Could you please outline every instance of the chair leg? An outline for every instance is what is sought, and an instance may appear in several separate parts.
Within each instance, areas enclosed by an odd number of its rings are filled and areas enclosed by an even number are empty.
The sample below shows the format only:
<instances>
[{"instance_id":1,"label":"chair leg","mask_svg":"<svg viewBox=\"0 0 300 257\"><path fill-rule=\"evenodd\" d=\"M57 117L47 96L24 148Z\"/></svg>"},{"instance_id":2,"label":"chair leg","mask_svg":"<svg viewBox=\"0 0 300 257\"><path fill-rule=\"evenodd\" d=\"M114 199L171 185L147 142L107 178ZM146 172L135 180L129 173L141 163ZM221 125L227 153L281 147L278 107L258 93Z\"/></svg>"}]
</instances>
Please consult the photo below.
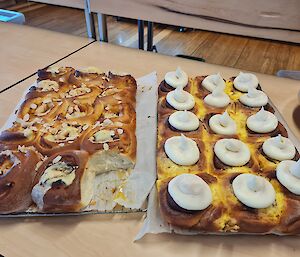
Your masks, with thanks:
<instances>
[{"instance_id":1,"label":"chair leg","mask_svg":"<svg viewBox=\"0 0 300 257\"><path fill-rule=\"evenodd\" d=\"M147 51L153 51L153 22L148 21L147 32Z\"/></svg>"},{"instance_id":2,"label":"chair leg","mask_svg":"<svg viewBox=\"0 0 300 257\"><path fill-rule=\"evenodd\" d=\"M89 38L93 38L96 39L96 35L94 21L94 17L92 13L91 12L90 8L90 4L89 0L85 0L85 9L84 9L86 24L87 34Z\"/></svg>"},{"instance_id":3,"label":"chair leg","mask_svg":"<svg viewBox=\"0 0 300 257\"><path fill-rule=\"evenodd\" d=\"M138 20L138 45L139 49L145 50L144 49L144 21L142 20Z\"/></svg>"},{"instance_id":4,"label":"chair leg","mask_svg":"<svg viewBox=\"0 0 300 257\"><path fill-rule=\"evenodd\" d=\"M108 42L107 25L106 15L105 14L97 13L98 25L99 40L104 42Z\"/></svg>"}]
</instances>

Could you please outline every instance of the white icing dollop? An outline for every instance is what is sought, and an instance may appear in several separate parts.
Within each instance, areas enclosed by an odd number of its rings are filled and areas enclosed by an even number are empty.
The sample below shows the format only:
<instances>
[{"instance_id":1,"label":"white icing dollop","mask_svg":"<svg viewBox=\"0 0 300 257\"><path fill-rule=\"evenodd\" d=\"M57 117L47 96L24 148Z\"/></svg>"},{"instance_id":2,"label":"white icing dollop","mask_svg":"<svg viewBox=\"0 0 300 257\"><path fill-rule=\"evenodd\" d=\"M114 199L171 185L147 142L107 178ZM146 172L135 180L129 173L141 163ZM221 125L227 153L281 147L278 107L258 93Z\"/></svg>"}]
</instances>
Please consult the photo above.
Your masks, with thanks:
<instances>
[{"instance_id":1,"label":"white icing dollop","mask_svg":"<svg viewBox=\"0 0 300 257\"><path fill-rule=\"evenodd\" d=\"M236 139L221 139L216 142L216 143L214 147L214 151L217 157L225 164L229 166L242 166L249 162L250 158L250 151L247 145L241 141Z\"/></svg>"},{"instance_id":2,"label":"white icing dollop","mask_svg":"<svg viewBox=\"0 0 300 257\"><path fill-rule=\"evenodd\" d=\"M176 129L178 130L185 131L191 131L195 130L199 127L200 123L198 118L194 113L184 110L186 111L177 111L170 115L169 120L170 125Z\"/></svg>"},{"instance_id":3,"label":"white icing dollop","mask_svg":"<svg viewBox=\"0 0 300 257\"><path fill-rule=\"evenodd\" d=\"M189 110L193 108L195 104L195 101L193 96L189 93L183 90L182 86L178 86L176 89L168 93L166 97L167 102L174 108L177 110L181 110L181 111L185 110Z\"/></svg>"},{"instance_id":4,"label":"white icing dollop","mask_svg":"<svg viewBox=\"0 0 300 257\"><path fill-rule=\"evenodd\" d=\"M212 116L209 120L209 125L213 132L223 135L235 135L237 132L237 127L235 121L231 118L227 112L226 110L223 114L217 114Z\"/></svg>"},{"instance_id":5,"label":"white icing dollop","mask_svg":"<svg viewBox=\"0 0 300 257\"><path fill-rule=\"evenodd\" d=\"M180 135L182 136L175 136L167 139L164 145L164 148L167 155L173 162L179 165L186 166L195 165L193 164L197 163L200 157L200 152L197 145L195 141L191 139L186 137L182 134Z\"/></svg>"},{"instance_id":6,"label":"white icing dollop","mask_svg":"<svg viewBox=\"0 0 300 257\"><path fill-rule=\"evenodd\" d=\"M269 158L280 161L293 159L296 153L296 151L295 147L289 138L283 137L279 134L278 136L267 139L263 144L263 151Z\"/></svg>"},{"instance_id":7,"label":"white icing dollop","mask_svg":"<svg viewBox=\"0 0 300 257\"><path fill-rule=\"evenodd\" d=\"M242 95L239 100L243 104L250 107L260 107L265 106L268 102L268 97L263 91L259 90L258 90L254 87L250 86L248 91L247 93Z\"/></svg>"},{"instance_id":8,"label":"white icing dollop","mask_svg":"<svg viewBox=\"0 0 300 257\"><path fill-rule=\"evenodd\" d=\"M274 189L271 183L266 179L260 176L255 175L251 174L240 174L233 180L232 185L233 191L235 195L238 199L240 201L247 206L253 208L266 208L272 205L275 201L276 194Z\"/></svg>"},{"instance_id":9,"label":"white icing dollop","mask_svg":"<svg viewBox=\"0 0 300 257\"><path fill-rule=\"evenodd\" d=\"M177 205L184 209L197 211L198 210L203 210L207 208L212 202L212 194L211 190L209 186L203 179L196 175L192 174L182 174L175 177L169 182L168 187L168 191L170 195Z\"/></svg>"},{"instance_id":10,"label":"white icing dollop","mask_svg":"<svg viewBox=\"0 0 300 257\"><path fill-rule=\"evenodd\" d=\"M218 86L213 89L212 93L208 95L204 98L204 102L209 105L215 107L221 108L225 107L230 103L230 99L228 95L224 92L224 87L222 86Z\"/></svg>"},{"instance_id":11,"label":"white icing dollop","mask_svg":"<svg viewBox=\"0 0 300 257\"><path fill-rule=\"evenodd\" d=\"M268 133L273 131L277 128L278 124L278 120L276 116L272 113L268 111L265 111L263 107L262 107L260 111L253 115L249 116L246 122L248 128L252 131L258 133Z\"/></svg>"},{"instance_id":12,"label":"white icing dollop","mask_svg":"<svg viewBox=\"0 0 300 257\"><path fill-rule=\"evenodd\" d=\"M172 71L165 74L165 82L169 85L174 88L180 87L184 88L188 83L188 75L179 67L175 70L177 71Z\"/></svg>"},{"instance_id":13,"label":"white icing dollop","mask_svg":"<svg viewBox=\"0 0 300 257\"><path fill-rule=\"evenodd\" d=\"M292 160L287 160L281 161L278 165L276 169L276 175L279 182L291 192L297 195L300 195L300 158L297 162Z\"/></svg>"},{"instance_id":14,"label":"white icing dollop","mask_svg":"<svg viewBox=\"0 0 300 257\"><path fill-rule=\"evenodd\" d=\"M210 75L204 78L202 82L202 86L206 89L211 92L213 92L214 89L218 87L223 90L225 89L225 82L219 73L216 74Z\"/></svg>"},{"instance_id":15,"label":"white icing dollop","mask_svg":"<svg viewBox=\"0 0 300 257\"><path fill-rule=\"evenodd\" d=\"M238 76L234 79L233 83L235 88L240 91L243 92L248 92L249 88L257 88L259 83L257 78L254 74L248 73L246 73L240 72Z\"/></svg>"}]
</instances>

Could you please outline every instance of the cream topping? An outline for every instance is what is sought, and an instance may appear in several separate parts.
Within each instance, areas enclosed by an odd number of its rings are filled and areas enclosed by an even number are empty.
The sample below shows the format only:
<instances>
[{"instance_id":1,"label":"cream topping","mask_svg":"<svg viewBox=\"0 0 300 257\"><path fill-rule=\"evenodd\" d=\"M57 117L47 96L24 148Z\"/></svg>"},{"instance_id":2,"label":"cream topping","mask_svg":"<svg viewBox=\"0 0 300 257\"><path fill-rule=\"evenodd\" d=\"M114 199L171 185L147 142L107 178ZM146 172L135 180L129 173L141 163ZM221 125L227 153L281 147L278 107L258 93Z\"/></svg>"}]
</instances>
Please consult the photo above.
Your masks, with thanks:
<instances>
[{"instance_id":1,"label":"cream topping","mask_svg":"<svg viewBox=\"0 0 300 257\"><path fill-rule=\"evenodd\" d=\"M113 130L109 130L103 129L98 131L89 139L91 142L98 143L103 143L112 142L114 141L113 137L115 136L115 132Z\"/></svg>"},{"instance_id":2,"label":"cream topping","mask_svg":"<svg viewBox=\"0 0 300 257\"><path fill-rule=\"evenodd\" d=\"M52 66L48 67L46 71L48 72L55 73L60 73L60 69L59 71L60 67L58 66Z\"/></svg>"},{"instance_id":3,"label":"cream topping","mask_svg":"<svg viewBox=\"0 0 300 257\"><path fill-rule=\"evenodd\" d=\"M177 71L172 71L165 74L165 82L172 87L175 88L179 87L184 88L188 83L188 75L179 67L175 70Z\"/></svg>"},{"instance_id":4,"label":"cream topping","mask_svg":"<svg viewBox=\"0 0 300 257\"><path fill-rule=\"evenodd\" d=\"M167 139L164 145L164 148L167 156L175 163L179 165L187 166L194 165L198 161L200 156L200 152L195 141L191 139L186 137L182 134L180 135L182 136L175 136Z\"/></svg>"},{"instance_id":5,"label":"cream topping","mask_svg":"<svg viewBox=\"0 0 300 257\"><path fill-rule=\"evenodd\" d=\"M253 115L249 116L246 123L248 128L252 131L258 133L268 133L273 131L277 128L278 124L278 120L276 116L272 113L268 111L265 111L263 107L262 107L260 111Z\"/></svg>"},{"instance_id":6,"label":"cream topping","mask_svg":"<svg viewBox=\"0 0 300 257\"><path fill-rule=\"evenodd\" d=\"M173 200L182 208L188 210L203 210L207 208L212 202L212 194L211 190L209 186L203 179L196 175L192 174L182 174L175 177L169 182L168 187L168 191Z\"/></svg>"},{"instance_id":7,"label":"cream topping","mask_svg":"<svg viewBox=\"0 0 300 257\"><path fill-rule=\"evenodd\" d=\"M287 160L281 161L278 165L276 169L276 175L279 182L291 192L297 195L300 195L300 158L297 162L292 160Z\"/></svg>"},{"instance_id":8,"label":"cream topping","mask_svg":"<svg viewBox=\"0 0 300 257\"><path fill-rule=\"evenodd\" d=\"M252 107L260 107L265 106L268 102L268 96L262 91L250 86L248 92L245 94L241 95L240 99L240 102L247 106Z\"/></svg>"},{"instance_id":9,"label":"cream topping","mask_svg":"<svg viewBox=\"0 0 300 257\"><path fill-rule=\"evenodd\" d=\"M216 142L216 143L214 147L214 151L217 157L225 164L229 166L242 166L248 163L250 159L250 151L247 145L241 141L236 139L221 139Z\"/></svg>"},{"instance_id":10,"label":"cream topping","mask_svg":"<svg viewBox=\"0 0 300 257\"><path fill-rule=\"evenodd\" d=\"M57 142L72 141L74 140L80 135L81 131L81 127L77 127L71 126L67 124L64 124L61 128L57 129L55 128L51 129L51 128L48 129L51 134L48 134L44 137L48 140L53 142Z\"/></svg>"},{"instance_id":11,"label":"cream topping","mask_svg":"<svg viewBox=\"0 0 300 257\"><path fill-rule=\"evenodd\" d=\"M257 88L258 86L258 81L257 77L253 74L249 73L246 73L240 72L238 76L234 79L233 84L234 82L234 87L238 90L244 92L248 92L249 88Z\"/></svg>"},{"instance_id":12,"label":"cream topping","mask_svg":"<svg viewBox=\"0 0 300 257\"><path fill-rule=\"evenodd\" d=\"M223 135L235 135L237 132L237 127L235 122L229 115L227 111L226 111L222 114L217 114L212 116L209 120L209 125L213 132Z\"/></svg>"},{"instance_id":13,"label":"cream topping","mask_svg":"<svg viewBox=\"0 0 300 257\"><path fill-rule=\"evenodd\" d=\"M266 208L272 205L275 201L276 194L274 189L271 183L266 179L260 176L255 175L251 174L240 174L234 179L232 183L233 191L235 195L238 199L240 201L247 206L253 208Z\"/></svg>"},{"instance_id":14,"label":"cream topping","mask_svg":"<svg viewBox=\"0 0 300 257\"><path fill-rule=\"evenodd\" d=\"M21 163L19 159L14 155L12 151L8 150L3 150L5 151L0 152L0 156L7 156L8 158L9 159L5 159L1 162L0 163L0 176L4 175L10 171L13 168Z\"/></svg>"},{"instance_id":15,"label":"cream topping","mask_svg":"<svg viewBox=\"0 0 300 257\"><path fill-rule=\"evenodd\" d=\"M56 81L48 80L42 80L37 83L37 88L41 90L43 92L52 91L56 91L56 93L59 89L59 85Z\"/></svg>"},{"instance_id":16,"label":"cream topping","mask_svg":"<svg viewBox=\"0 0 300 257\"><path fill-rule=\"evenodd\" d=\"M225 82L219 73L211 75L210 75L204 78L202 82L202 86L208 90L208 91L212 92L218 87L223 90L225 89Z\"/></svg>"},{"instance_id":17,"label":"cream topping","mask_svg":"<svg viewBox=\"0 0 300 257\"><path fill-rule=\"evenodd\" d=\"M170 125L176 129L178 130L185 131L191 131L195 130L199 127L200 123L198 118L194 113L184 110L186 111L177 111L170 115L169 120Z\"/></svg>"},{"instance_id":18,"label":"cream topping","mask_svg":"<svg viewBox=\"0 0 300 257\"><path fill-rule=\"evenodd\" d=\"M97 67L91 66L89 67L85 67L78 70L82 73L95 74L100 74L104 73Z\"/></svg>"},{"instance_id":19,"label":"cream topping","mask_svg":"<svg viewBox=\"0 0 300 257\"><path fill-rule=\"evenodd\" d=\"M208 95L204 98L204 102L209 105L215 107L221 108L225 107L230 103L230 99L228 95L224 92L224 87L222 86L218 86L213 89L212 93Z\"/></svg>"},{"instance_id":20,"label":"cream topping","mask_svg":"<svg viewBox=\"0 0 300 257\"><path fill-rule=\"evenodd\" d=\"M34 186L31 194L33 200L37 205L38 209L43 209L44 201L43 203L43 198L47 191L51 189L53 183L58 181L62 181L66 186L68 186L72 184L75 178L75 171L76 167L71 166L66 163L62 161L57 161L59 162L54 163L46 169L40 179L38 184Z\"/></svg>"},{"instance_id":21,"label":"cream topping","mask_svg":"<svg viewBox=\"0 0 300 257\"><path fill-rule=\"evenodd\" d=\"M263 144L263 151L269 158L280 161L293 159L296 153L296 151L295 147L289 138L283 137L279 134L278 136L267 139Z\"/></svg>"},{"instance_id":22,"label":"cream topping","mask_svg":"<svg viewBox=\"0 0 300 257\"><path fill-rule=\"evenodd\" d=\"M181 111L185 110L189 110L193 108L195 104L195 101L193 96L189 93L183 90L182 86L178 86L176 89L168 93L166 97L167 102L174 108L177 110L181 110Z\"/></svg>"}]
</instances>

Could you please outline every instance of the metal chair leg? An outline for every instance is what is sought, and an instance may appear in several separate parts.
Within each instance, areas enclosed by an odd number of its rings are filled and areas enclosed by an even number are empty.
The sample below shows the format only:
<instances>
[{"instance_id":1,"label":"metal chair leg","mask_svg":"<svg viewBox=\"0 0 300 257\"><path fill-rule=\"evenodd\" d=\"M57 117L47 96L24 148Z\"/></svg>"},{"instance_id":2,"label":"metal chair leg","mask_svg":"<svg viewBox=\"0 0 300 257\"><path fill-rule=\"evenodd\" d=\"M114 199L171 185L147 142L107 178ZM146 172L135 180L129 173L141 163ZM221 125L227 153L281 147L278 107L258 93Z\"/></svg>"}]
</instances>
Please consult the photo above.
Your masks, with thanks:
<instances>
[{"instance_id":1,"label":"metal chair leg","mask_svg":"<svg viewBox=\"0 0 300 257\"><path fill-rule=\"evenodd\" d=\"M97 13L98 24L99 40L104 42L108 42L107 25L106 15L105 14Z\"/></svg>"},{"instance_id":2,"label":"metal chair leg","mask_svg":"<svg viewBox=\"0 0 300 257\"><path fill-rule=\"evenodd\" d=\"M138 20L138 45L139 49L145 50L144 49L144 21L142 20Z\"/></svg>"},{"instance_id":3,"label":"metal chair leg","mask_svg":"<svg viewBox=\"0 0 300 257\"><path fill-rule=\"evenodd\" d=\"M90 6L90 2L89 0L85 0L85 6L84 10L86 23L87 34L89 38L93 38L96 39L96 35L94 22L94 18L92 12L91 14Z\"/></svg>"},{"instance_id":4,"label":"metal chair leg","mask_svg":"<svg viewBox=\"0 0 300 257\"><path fill-rule=\"evenodd\" d=\"M153 22L148 21L147 28L147 51L153 51L154 48L153 43Z\"/></svg>"}]
</instances>

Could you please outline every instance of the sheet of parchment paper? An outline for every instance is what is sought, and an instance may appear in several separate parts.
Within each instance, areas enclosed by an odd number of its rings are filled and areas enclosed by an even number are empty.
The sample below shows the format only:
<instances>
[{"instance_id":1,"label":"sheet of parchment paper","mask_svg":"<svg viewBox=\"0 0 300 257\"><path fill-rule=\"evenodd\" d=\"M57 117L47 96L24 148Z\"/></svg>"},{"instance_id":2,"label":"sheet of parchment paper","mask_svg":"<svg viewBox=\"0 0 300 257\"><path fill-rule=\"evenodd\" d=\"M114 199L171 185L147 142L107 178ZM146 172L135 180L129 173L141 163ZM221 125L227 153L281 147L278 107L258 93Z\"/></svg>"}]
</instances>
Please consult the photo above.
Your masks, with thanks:
<instances>
[{"instance_id":1,"label":"sheet of parchment paper","mask_svg":"<svg viewBox=\"0 0 300 257\"><path fill-rule=\"evenodd\" d=\"M157 190L155 185L151 191L148 201L147 214L142 227L134 240L138 240L148 233L156 234L161 233L173 233L185 235L191 235L204 234L200 232L177 228L170 225L165 222L162 217L160 212L158 200L157 195ZM300 143L296 136L292 133L284 119L277 109L269 98L269 103L275 109L275 114L280 122L284 125L287 130L289 138L291 139L298 151L300 151ZM207 234L230 235L225 233L204 233ZM245 233L237 233L240 234L247 234ZM273 234L281 235L277 233Z\"/></svg>"}]
</instances>

